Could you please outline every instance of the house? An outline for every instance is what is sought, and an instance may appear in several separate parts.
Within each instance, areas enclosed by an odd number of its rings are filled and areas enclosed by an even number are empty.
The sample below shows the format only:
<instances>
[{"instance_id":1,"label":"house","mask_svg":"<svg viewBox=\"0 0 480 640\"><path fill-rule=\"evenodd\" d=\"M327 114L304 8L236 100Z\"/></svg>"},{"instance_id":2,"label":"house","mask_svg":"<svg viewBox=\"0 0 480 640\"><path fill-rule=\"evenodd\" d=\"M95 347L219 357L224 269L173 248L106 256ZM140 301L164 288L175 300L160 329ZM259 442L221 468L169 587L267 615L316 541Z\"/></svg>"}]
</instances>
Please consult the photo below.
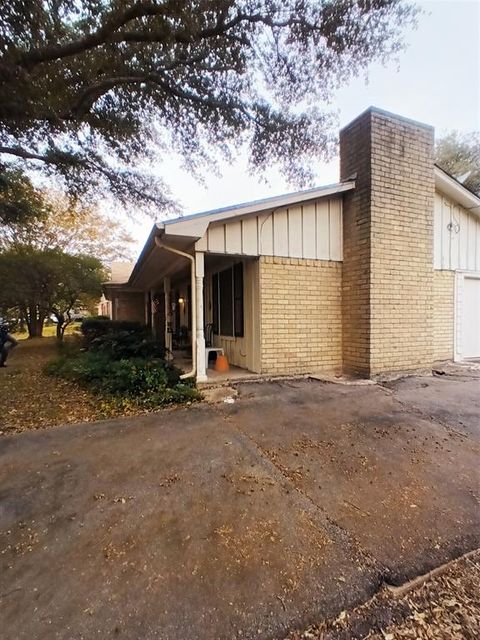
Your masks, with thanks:
<instances>
[{"instance_id":1,"label":"house","mask_svg":"<svg viewBox=\"0 0 480 640\"><path fill-rule=\"evenodd\" d=\"M108 265L109 277L108 287L110 294L110 299L107 298L104 291L98 304L98 315L108 317L114 320L129 314L130 310L135 315L135 306L132 310L127 309L123 309L124 304L129 304L131 297L125 284L127 282L134 267L135 263L128 261L113 261ZM143 322L143 315L136 319Z\"/></svg>"},{"instance_id":2,"label":"house","mask_svg":"<svg viewBox=\"0 0 480 640\"><path fill-rule=\"evenodd\" d=\"M182 333L192 344L192 374L201 382L207 379L205 340L224 350L231 365L262 374L295 374L334 371L366 377L431 368L433 361L480 357L480 199L433 163L434 128L372 107L340 131L340 181L333 185L307 190L166 221L155 225L129 278L124 284L106 285L106 295L117 309L117 317L142 320L171 349L175 334Z\"/></svg>"}]
</instances>

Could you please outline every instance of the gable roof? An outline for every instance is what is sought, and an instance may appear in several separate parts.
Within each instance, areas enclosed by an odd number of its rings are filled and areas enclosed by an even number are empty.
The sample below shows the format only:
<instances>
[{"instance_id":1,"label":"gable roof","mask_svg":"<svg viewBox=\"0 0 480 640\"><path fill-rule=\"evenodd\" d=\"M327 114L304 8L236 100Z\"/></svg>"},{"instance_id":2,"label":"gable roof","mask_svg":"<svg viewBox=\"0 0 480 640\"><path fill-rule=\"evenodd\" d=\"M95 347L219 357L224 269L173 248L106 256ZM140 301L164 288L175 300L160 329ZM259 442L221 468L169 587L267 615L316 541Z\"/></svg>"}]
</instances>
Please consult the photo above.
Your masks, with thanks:
<instances>
[{"instance_id":1,"label":"gable roof","mask_svg":"<svg viewBox=\"0 0 480 640\"><path fill-rule=\"evenodd\" d=\"M185 248L204 236L210 223L223 222L230 219L239 219L264 212L270 212L277 209L300 204L326 197L340 195L355 188L355 181L353 176L352 179L338 183L266 198L180 217L155 223L131 274L128 282L132 286L155 245L155 237L164 236L167 241L178 248Z\"/></svg>"},{"instance_id":2,"label":"gable roof","mask_svg":"<svg viewBox=\"0 0 480 640\"><path fill-rule=\"evenodd\" d=\"M293 205L297 205L321 198L339 194L355 189L355 180L353 179L329 185L280 195L201 212L164 221L157 224L157 228L164 231L166 235L174 235L187 236L193 238L201 238L205 233L209 224L232 219L236 219Z\"/></svg>"}]
</instances>

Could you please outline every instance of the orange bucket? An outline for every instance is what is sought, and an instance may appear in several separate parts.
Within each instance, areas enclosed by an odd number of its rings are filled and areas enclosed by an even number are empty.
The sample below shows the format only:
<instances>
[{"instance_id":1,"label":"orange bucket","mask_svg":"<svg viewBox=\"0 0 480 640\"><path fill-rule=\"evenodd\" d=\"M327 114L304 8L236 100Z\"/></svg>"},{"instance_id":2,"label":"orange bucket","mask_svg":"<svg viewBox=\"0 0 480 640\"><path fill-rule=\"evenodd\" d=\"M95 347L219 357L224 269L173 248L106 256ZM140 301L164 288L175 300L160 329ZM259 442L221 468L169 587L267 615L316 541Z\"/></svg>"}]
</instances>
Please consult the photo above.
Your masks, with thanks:
<instances>
[{"instance_id":1,"label":"orange bucket","mask_svg":"<svg viewBox=\"0 0 480 640\"><path fill-rule=\"evenodd\" d=\"M227 359L225 355L219 354L218 353L215 363L215 370L218 372L227 372L229 369L229 364Z\"/></svg>"}]
</instances>

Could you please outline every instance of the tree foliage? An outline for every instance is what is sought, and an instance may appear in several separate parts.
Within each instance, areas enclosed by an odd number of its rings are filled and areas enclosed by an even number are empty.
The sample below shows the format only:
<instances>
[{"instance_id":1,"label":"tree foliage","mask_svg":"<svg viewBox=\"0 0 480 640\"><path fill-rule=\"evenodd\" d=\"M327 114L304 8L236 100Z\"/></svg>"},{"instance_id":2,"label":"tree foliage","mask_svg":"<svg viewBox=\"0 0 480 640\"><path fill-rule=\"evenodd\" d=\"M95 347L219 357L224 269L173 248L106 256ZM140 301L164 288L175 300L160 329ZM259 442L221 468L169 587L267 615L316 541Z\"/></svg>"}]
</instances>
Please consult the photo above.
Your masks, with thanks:
<instances>
[{"instance_id":1,"label":"tree foliage","mask_svg":"<svg viewBox=\"0 0 480 640\"><path fill-rule=\"evenodd\" d=\"M76 194L110 189L118 199L151 205L157 210L171 205L162 184L145 173L145 167L154 162L160 152L172 149L182 154L188 168L195 170L212 162L212 148L228 156L239 144L249 146L252 169L263 169L277 162L288 179L303 182L311 176L311 160L332 152L332 115L328 104L336 87L365 70L371 61L386 61L400 49L402 30L415 20L416 9L406 0L119 0L4 0L0 20L0 152L7 157L32 162L62 177Z\"/></svg>"},{"instance_id":2,"label":"tree foliage","mask_svg":"<svg viewBox=\"0 0 480 640\"><path fill-rule=\"evenodd\" d=\"M7 225L18 226L26 224L34 220L38 221L44 219L48 213L46 205L41 194L32 184L29 178L23 173L17 169L0 166L0 225Z\"/></svg>"},{"instance_id":3,"label":"tree foliage","mask_svg":"<svg viewBox=\"0 0 480 640\"><path fill-rule=\"evenodd\" d=\"M23 247L0 252L0 310L5 317L19 316L26 322L30 337L41 336L45 319L53 313L57 321L57 336L62 337L65 328L71 320L71 313L77 304L84 306L99 298L101 294L101 283L105 276L103 266L99 260L90 256L70 255L55 249L40 250L29 247Z\"/></svg>"},{"instance_id":4,"label":"tree foliage","mask_svg":"<svg viewBox=\"0 0 480 640\"><path fill-rule=\"evenodd\" d=\"M95 206L84 206L78 201L70 199L59 193L45 192L36 192L36 199L39 209L33 209L29 218L16 218L0 227L0 249L19 249L27 247L41 250L56 249L69 254L83 254L97 257L105 262L124 259L130 259L134 242L132 237L118 219L102 213Z\"/></svg>"},{"instance_id":5,"label":"tree foliage","mask_svg":"<svg viewBox=\"0 0 480 640\"><path fill-rule=\"evenodd\" d=\"M436 146L436 162L440 167L460 181L465 186L480 197L480 132L476 132L465 134L454 131L437 141Z\"/></svg>"}]
</instances>

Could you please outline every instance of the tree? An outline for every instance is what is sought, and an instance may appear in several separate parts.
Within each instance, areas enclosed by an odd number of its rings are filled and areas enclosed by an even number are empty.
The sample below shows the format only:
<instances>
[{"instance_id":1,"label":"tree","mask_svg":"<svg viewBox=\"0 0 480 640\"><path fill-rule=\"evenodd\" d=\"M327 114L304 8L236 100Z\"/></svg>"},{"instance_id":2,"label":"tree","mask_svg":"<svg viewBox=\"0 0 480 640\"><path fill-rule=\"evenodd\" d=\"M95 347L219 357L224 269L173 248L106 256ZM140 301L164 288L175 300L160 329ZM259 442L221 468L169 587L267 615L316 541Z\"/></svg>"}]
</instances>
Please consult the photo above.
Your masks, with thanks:
<instances>
[{"instance_id":1,"label":"tree","mask_svg":"<svg viewBox=\"0 0 480 640\"><path fill-rule=\"evenodd\" d=\"M57 334L61 339L65 328L71 319L71 310L86 298L99 297L101 293L101 283L105 276L102 264L99 260L90 256L72 256L55 249L40 250L28 247L7 250L0 253L0 280L2 284L0 291L0 310L2 315L24 319L28 329L29 337L38 337L42 335L45 319L52 313L57 319Z\"/></svg>"},{"instance_id":2,"label":"tree","mask_svg":"<svg viewBox=\"0 0 480 640\"><path fill-rule=\"evenodd\" d=\"M105 262L121 259L130 259L134 240L118 219L102 213L95 206L86 206L61 194L38 191L36 197L40 211L40 215L34 215L37 210L27 219L21 218L0 227L0 250L30 247L41 250L58 249L66 253L96 256Z\"/></svg>"},{"instance_id":3,"label":"tree","mask_svg":"<svg viewBox=\"0 0 480 640\"><path fill-rule=\"evenodd\" d=\"M11 0L2 3L0 34L0 153L62 176L73 192L97 195L107 188L123 202L150 204L156 211L171 205L163 184L145 172L161 151L180 151L188 168L195 171L214 161L213 149L227 157L242 144L249 146L252 169L264 169L276 161L288 179L301 183L312 177L311 160L332 153L334 119L328 105L335 88L366 69L372 61L387 61L401 49L401 31L414 22L417 9L407 0L138 0Z\"/></svg>"},{"instance_id":4,"label":"tree","mask_svg":"<svg viewBox=\"0 0 480 640\"><path fill-rule=\"evenodd\" d=\"M105 277L104 269L98 259L90 256L74 256L63 253L57 253L57 280L56 285L52 290L48 308L55 317L57 338L62 340L67 326L73 322L73 312L77 306L82 310L86 310L97 302L101 295L101 284Z\"/></svg>"},{"instance_id":5,"label":"tree","mask_svg":"<svg viewBox=\"0 0 480 640\"><path fill-rule=\"evenodd\" d=\"M462 134L457 131L454 131L437 141L435 154L436 158L436 162L440 167L453 176L473 192L480 196L480 132L475 132L466 134Z\"/></svg>"},{"instance_id":6,"label":"tree","mask_svg":"<svg viewBox=\"0 0 480 640\"><path fill-rule=\"evenodd\" d=\"M41 194L32 184L29 178L18 169L3 167L0 164L0 225L21 225L31 222L45 219L48 214L47 206Z\"/></svg>"}]
</instances>

